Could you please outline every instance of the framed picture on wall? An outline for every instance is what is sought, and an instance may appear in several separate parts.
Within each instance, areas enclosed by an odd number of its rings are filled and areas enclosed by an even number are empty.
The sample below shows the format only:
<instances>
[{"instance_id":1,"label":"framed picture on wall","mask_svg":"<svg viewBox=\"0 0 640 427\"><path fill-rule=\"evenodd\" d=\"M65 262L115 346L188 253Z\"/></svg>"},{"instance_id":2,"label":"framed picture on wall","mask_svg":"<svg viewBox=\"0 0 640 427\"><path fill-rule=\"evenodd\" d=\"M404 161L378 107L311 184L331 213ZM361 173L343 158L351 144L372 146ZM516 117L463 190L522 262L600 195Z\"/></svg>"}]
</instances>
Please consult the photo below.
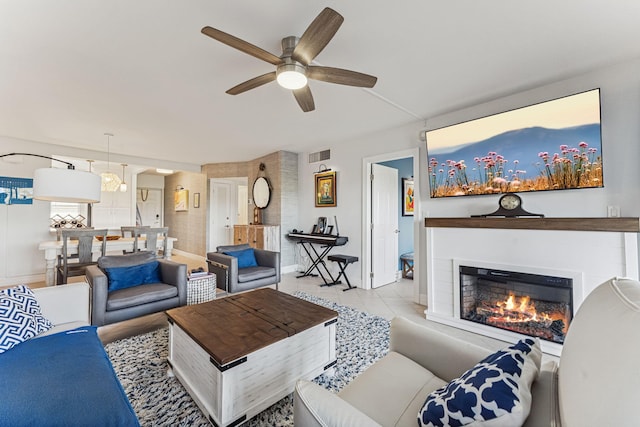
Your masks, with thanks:
<instances>
[{"instance_id":1,"label":"framed picture on wall","mask_svg":"<svg viewBox=\"0 0 640 427\"><path fill-rule=\"evenodd\" d=\"M414 216L414 182L413 178L402 178L402 216Z\"/></svg>"},{"instance_id":2,"label":"framed picture on wall","mask_svg":"<svg viewBox=\"0 0 640 427\"><path fill-rule=\"evenodd\" d=\"M180 189L175 191L174 196L174 206L176 212L183 211L188 211L188 201L189 199L188 190L184 189Z\"/></svg>"},{"instance_id":3,"label":"framed picture on wall","mask_svg":"<svg viewBox=\"0 0 640 427\"><path fill-rule=\"evenodd\" d=\"M315 207L333 207L337 206L336 189L336 171L320 173L315 175Z\"/></svg>"}]
</instances>

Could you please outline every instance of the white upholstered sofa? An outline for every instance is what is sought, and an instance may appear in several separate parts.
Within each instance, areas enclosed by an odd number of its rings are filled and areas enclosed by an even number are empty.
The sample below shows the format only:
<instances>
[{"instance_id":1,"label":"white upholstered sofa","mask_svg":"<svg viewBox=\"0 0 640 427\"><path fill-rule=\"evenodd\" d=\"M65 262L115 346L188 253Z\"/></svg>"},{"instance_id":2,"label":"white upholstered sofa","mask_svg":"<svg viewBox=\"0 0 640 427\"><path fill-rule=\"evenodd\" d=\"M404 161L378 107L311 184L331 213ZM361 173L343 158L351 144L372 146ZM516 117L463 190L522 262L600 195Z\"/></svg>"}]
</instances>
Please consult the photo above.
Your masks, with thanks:
<instances>
[{"instance_id":1,"label":"white upholstered sofa","mask_svg":"<svg viewBox=\"0 0 640 427\"><path fill-rule=\"evenodd\" d=\"M40 335L40 337L68 330L74 329L81 326L86 326L90 324L90 288L86 282L68 284L63 286L39 288L33 288L32 290L41 308L43 315L53 323L54 327L48 331Z\"/></svg>"},{"instance_id":2,"label":"white upholstered sofa","mask_svg":"<svg viewBox=\"0 0 640 427\"><path fill-rule=\"evenodd\" d=\"M640 426L640 342L636 336L640 328L640 283L634 280L614 278L598 286L585 300L571 323L563 348L559 365L554 361L543 363L539 376L532 385L532 401L530 413L524 425L528 427L551 426L583 427L598 426ZM390 352L356 378L339 393L334 394L311 382L298 381L294 394L294 425L304 427L327 426L416 426L418 413L428 394L460 375L493 351L487 350L401 318L395 318L391 324ZM504 425L479 423L474 425Z\"/></svg>"}]
</instances>

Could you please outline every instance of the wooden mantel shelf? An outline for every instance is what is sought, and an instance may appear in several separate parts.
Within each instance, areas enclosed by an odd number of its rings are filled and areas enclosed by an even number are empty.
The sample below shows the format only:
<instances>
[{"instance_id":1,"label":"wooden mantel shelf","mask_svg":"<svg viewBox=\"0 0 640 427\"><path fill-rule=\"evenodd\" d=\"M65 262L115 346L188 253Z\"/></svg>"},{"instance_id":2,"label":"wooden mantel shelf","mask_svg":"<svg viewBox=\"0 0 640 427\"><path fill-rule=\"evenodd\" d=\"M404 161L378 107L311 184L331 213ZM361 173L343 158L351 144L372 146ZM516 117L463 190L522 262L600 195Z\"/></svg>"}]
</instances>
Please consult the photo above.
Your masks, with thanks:
<instances>
[{"instance_id":1,"label":"wooden mantel shelf","mask_svg":"<svg viewBox=\"0 0 640 427\"><path fill-rule=\"evenodd\" d=\"M607 217L597 218L526 218L522 217L516 218L492 217L446 218L431 218L427 217L425 220L425 227L450 228L478 228L511 229L552 230L585 231L624 232L631 232L636 233L640 232L640 219L636 217L612 218Z\"/></svg>"}]
</instances>

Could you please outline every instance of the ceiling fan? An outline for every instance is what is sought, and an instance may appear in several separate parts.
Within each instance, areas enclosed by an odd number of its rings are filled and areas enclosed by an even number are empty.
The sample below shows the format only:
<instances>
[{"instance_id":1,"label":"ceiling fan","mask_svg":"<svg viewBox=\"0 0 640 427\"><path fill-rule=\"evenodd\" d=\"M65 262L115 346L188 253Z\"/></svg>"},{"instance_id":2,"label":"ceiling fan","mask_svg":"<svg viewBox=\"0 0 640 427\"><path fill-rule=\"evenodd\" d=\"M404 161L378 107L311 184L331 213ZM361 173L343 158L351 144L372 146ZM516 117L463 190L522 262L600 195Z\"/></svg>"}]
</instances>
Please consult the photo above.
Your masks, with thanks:
<instances>
[{"instance_id":1,"label":"ceiling fan","mask_svg":"<svg viewBox=\"0 0 640 427\"><path fill-rule=\"evenodd\" d=\"M313 111L315 107L313 98L306 79L312 79L332 83L353 86L371 88L376 84L377 78L373 76L353 71L330 67L311 65L314 58L320 53L333 37L345 19L338 13L327 6L311 23L300 38L293 36L282 38L282 55L279 57L243 40L214 28L207 26L202 29L202 33L229 46L276 66L276 70L248 80L226 91L227 94L236 95L258 87L275 80L282 86L291 90L301 109L305 112Z\"/></svg>"}]
</instances>

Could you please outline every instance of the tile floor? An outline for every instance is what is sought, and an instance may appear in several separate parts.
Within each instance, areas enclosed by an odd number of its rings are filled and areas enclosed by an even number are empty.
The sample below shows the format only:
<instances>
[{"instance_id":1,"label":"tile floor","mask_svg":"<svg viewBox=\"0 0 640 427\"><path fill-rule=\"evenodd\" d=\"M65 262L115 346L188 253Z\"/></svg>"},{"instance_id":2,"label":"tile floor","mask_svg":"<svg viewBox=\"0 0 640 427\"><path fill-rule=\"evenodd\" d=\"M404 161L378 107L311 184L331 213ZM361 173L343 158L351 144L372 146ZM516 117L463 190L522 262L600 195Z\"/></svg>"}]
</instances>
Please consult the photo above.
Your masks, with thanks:
<instances>
[{"instance_id":1,"label":"tile floor","mask_svg":"<svg viewBox=\"0 0 640 427\"><path fill-rule=\"evenodd\" d=\"M289 293L300 291L369 313L383 317L390 320L395 316L402 316L414 319L424 319L424 311L426 307L413 302L413 281L408 279L402 279L398 282L387 285L371 290L365 290L357 288L346 291L348 285L344 284L329 286L319 286L324 282L318 277L312 277L296 278L297 273L291 273L283 275L278 290Z\"/></svg>"}]
</instances>

